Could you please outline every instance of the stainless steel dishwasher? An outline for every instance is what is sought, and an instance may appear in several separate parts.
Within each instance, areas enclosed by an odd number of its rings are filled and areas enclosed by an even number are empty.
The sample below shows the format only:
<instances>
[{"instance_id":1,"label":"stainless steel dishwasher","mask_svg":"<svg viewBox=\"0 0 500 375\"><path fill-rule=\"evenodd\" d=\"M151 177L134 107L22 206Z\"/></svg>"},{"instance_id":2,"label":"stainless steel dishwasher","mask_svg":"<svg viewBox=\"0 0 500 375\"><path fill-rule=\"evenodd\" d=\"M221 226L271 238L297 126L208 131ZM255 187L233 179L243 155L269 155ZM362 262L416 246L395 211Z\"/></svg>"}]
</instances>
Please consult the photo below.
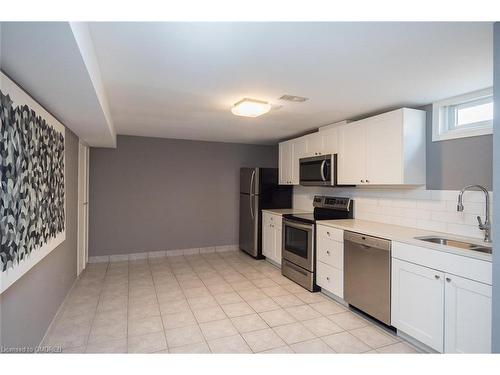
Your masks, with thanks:
<instances>
[{"instance_id":1,"label":"stainless steel dishwasher","mask_svg":"<svg viewBox=\"0 0 500 375\"><path fill-rule=\"evenodd\" d=\"M391 308L390 304L391 288L391 241L384 239L347 231L344 231L344 299L351 305L384 323L390 326L390 312Z\"/></svg>"}]
</instances>

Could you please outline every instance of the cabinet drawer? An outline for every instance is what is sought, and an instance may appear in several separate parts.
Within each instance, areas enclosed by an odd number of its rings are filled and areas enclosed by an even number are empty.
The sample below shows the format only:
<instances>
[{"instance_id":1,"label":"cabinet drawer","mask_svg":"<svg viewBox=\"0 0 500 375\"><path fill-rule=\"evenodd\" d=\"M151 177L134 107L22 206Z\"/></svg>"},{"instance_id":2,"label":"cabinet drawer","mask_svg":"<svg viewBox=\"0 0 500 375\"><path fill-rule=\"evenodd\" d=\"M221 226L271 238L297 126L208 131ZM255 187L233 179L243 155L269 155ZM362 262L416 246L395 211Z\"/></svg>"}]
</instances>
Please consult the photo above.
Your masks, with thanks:
<instances>
[{"instance_id":1,"label":"cabinet drawer","mask_svg":"<svg viewBox=\"0 0 500 375\"><path fill-rule=\"evenodd\" d=\"M322 262L317 262L317 270L316 281L319 286L341 298L343 298L343 271L336 268L328 265Z\"/></svg>"},{"instance_id":2,"label":"cabinet drawer","mask_svg":"<svg viewBox=\"0 0 500 375\"><path fill-rule=\"evenodd\" d=\"M326 239L323 237L319 237L317 244L317 257L319 261L325 263L338 269L343 270L344 266L344 247L343 243Z\"/></svg>"},{"instance_id":3,"label":"cabinet drawer","mask_svg":"<svg viewBox=\"0 0 500 375\"><path fill-rule=\"evenodd\" d=\"M326 239L335 240L333 241L343 242L343 230L330 227L326 226L318 225L317 228L317 232L318 238L322 237Z\"/></svg>"}]
</instances>

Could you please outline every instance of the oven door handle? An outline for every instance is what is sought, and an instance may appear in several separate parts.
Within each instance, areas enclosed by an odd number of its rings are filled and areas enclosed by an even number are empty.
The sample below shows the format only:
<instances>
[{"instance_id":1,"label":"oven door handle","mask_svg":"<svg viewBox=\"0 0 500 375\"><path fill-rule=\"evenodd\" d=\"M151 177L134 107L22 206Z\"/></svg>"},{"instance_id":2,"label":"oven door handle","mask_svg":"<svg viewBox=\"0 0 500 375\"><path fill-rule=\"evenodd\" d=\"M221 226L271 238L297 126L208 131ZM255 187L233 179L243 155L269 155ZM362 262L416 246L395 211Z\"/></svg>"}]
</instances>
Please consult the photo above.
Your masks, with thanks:
<instances>
[{"instance_id":1,"label":"oven door handle","mask_svg":"<svg viewBox=\"0 0 500 375\"><path fill-rule=\"evenodd\" d=\"M312 225L310 224L303 224L287 220L284 220L283 222L284 226L289 226L294 228L303 229L308 231L312 231Z\"/></svg>"},{"instance_id":2,"label":"oven door handle","mask_svg":"<svg viewBox=\"0 0 500 375\"><path fill-rule=\"evenodd\" d=\"M320 169L321 177L323 181L326 181L326 177L324 173L324 168L327 161L325 160L323 160L321 164Z\"/></svg>"}]
</instances>

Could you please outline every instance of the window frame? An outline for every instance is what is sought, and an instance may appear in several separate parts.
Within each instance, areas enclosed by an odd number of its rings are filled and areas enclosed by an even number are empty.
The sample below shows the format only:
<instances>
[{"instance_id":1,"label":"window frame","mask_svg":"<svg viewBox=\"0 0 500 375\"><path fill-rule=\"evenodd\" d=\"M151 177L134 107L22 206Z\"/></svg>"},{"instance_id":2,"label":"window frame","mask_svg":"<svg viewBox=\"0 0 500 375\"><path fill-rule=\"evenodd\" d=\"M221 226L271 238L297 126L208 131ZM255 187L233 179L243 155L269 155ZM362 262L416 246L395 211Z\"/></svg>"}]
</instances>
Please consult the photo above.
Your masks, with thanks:
<instances>
[{"instance_id":1,"label":"window frame","mask_svg":"<svg viewBox=\"0 0 500 375\"><path fill-rule=\"evenodd\" d=\"M434 102L432 106L433 110L432 127L432 142L469 137L492 134L493 132L493 119L457 127L449 127L449 107L454 106L467 105L467 102L484 100L488 101L489 97L493 97L493 88L491 87L486 89L480 90L446 99Z\"/></svg>"}]
</instances>

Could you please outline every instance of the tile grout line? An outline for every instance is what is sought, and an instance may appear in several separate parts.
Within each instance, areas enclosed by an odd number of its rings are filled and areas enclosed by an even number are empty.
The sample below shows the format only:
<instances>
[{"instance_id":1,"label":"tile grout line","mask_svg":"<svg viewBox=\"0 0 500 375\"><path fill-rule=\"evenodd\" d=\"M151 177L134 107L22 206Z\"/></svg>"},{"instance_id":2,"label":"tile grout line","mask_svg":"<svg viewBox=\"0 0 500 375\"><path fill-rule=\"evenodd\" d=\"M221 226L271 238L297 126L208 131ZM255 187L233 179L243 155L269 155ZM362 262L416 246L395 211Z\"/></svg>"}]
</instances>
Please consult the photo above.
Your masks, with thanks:
<instances>
[{"instance_id":1,"label":"tile grout line","mask_svg":"<svg viewBox=\"0 0 500 375\"><path fill-rule=\"evenodd\" d=\"M158 304L158 308L160 315L160 319L163 330L163 334L167 348L168 353L170 353L170 351L166 335L166 329L164 325L163 319L161 311L160 304L158 296L158 292L156 286L155 280L153 276L153 274L151 270L151 265L148 257L148 268L150 272L152 278L154 290L155 290L155 294L156 300ZM170 269L170 263L168 263Z\"/></svg>"},{"instance_id":2,"label":"tile grout line","mask_svg":"<svg viewBox=\"0 0 500 375\"><path fill-rule=\"evenodd\" d=\"M212 353L212 351L210 347L206 338L194 313L186 295L185 294L181 284L175 273L173 273L173 274L181 289L187 301L189 310L192 314L193 315L197 325L198 329L202 335L203 341L207 347L210 353ZM189 262L183 254L182 256L189 265ZM190 264L189 266L191 268L192 268Z\"/></svg>"},{"instance_id":3,"label":"tile grout line","mask_svg":"<svg viewBox=\"0 0 500 375\"><path fill-rule=\"evenodd\" d=\"M89 345L88 340L89 342L90 337L97 313L97 312L104 288L104 281L101 287L98 298L98 300L90 326L86 341L85 342L85 353L87 353L87 350ZM105 280L110 264L108 261L104 272L103 281Z\"/></svg>"}]
</instances>

